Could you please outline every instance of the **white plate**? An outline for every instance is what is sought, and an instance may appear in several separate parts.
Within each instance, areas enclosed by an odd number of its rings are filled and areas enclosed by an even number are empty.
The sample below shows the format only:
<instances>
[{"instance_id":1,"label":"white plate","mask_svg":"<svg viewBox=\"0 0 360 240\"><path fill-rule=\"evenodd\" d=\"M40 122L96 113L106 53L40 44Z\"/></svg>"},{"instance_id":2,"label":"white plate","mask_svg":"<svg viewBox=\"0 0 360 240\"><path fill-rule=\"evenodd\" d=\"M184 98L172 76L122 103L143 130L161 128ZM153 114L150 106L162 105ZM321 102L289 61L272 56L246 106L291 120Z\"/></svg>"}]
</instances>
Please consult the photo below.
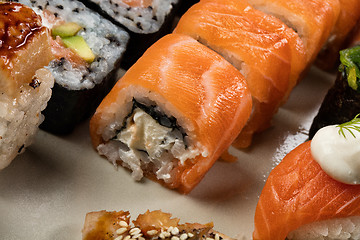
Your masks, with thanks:
<instances>
[{"instance_id":1,"label":"white plate","mask_svg":"<svg viewBox=\"0 0 360 240\"><path fill-rule=\"evenodd\" d=\"M131 178L129 172L121 168L117 170L107 161L96 153L92 148L88 130L88 122L83 123L73 134L65 137L55 136L42 131L38 133L32 146L14 160L10 166L0 172L0 239L32 239L36 240L81 239L81 231L86 213L90 211L105 210L128 210L135 216L148 210L161 209L172 214L183 222L197 222L204 223L213 221L216 229L232 237L240 239L251 239L253 228L253 217L259 194L271 169L292 149L307 139L307 133L313 119L327 90L336 77L312 68L307 76L295 89L287 102L273 119L273 127L263 133L256 136L252 147L244 151L231 150L240 158L236 163L217 162L197 187L188 195L183 195L163 187L147 179L141 182L134 182Z\"/></svg>"}]
</instances>

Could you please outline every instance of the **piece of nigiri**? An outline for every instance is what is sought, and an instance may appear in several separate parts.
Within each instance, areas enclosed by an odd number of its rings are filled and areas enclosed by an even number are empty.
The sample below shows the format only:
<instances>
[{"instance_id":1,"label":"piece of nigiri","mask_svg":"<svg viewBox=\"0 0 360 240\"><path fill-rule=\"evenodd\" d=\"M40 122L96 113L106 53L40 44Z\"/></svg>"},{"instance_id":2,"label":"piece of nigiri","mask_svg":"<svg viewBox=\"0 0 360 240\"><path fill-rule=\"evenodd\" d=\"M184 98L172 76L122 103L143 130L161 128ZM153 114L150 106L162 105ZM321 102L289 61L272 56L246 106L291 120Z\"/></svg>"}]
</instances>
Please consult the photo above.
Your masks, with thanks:
<instances>
[{"instance_id":1,"label":"piece of nigiri","mask_svg":"<svg viewBox=\"0 0 360 240\"><path fill-rule=\"evenodd\" d=\"M286 33L276 29L285 25L275 24L273 20L267 23L265 14L258 11L254 11L248 3L243 1L225 0L203 0L191 7L181 18L174 32L186 34L215 50L242 72L247 81L254 100L254 110L251 118L249 122L242 132L235 144L236 146L243 147L250 145L251 139L254 132L261 131L270 126L270 121L288 91L291 68L291 48L288 40L291 33Z\"/></svg>"},{"instance_id":2,"label":"piece of nigiri","mask_svg":"<svg viewBox=\"0 0 360 240\"><path fill-rule=\"evenodd\" d=\"M185 194L192 190L222 153L228 148L244 126L250 115L252 107L251 96L244 78L241 73L219 55L186 35L172 34L164 37L147 50L145 54L131 67L102 102L90 122L90 132L94 147L116 165L120 164L132 171L132 176L138 180L145 176L160 182L170 188L177 189Z\"/></svg>"},{"instance_id":3,"label":"piece of nigiri","mask_svg":"<svg viewBox=\"0 0 360 240\"><path fill-rule=\"evenodd\" d=\"M287 237L290 239L360 239L358 238L350 238L351 235L341 237L338 235L331 237L334 231L339 233L353 231L360 226L354 225L354 221L360 223L360 185L351 185L339 182L328 175L314 159L311 153L311 140L299 146L287 155L278 166L272 170L261 193L256 209L255 216L255 230L253 236L253 240L283 240ZM304 234L305 228L312 229L316 237L316 230L319 235L315 238L308 237L296 238L300 233Z\"/></svg>"},{"instance_id":4,"label":"piece of nigiri","mask_svg":"<svg viewBox=\"0 0 360 240\"><path fill-rule=\"evenodd\" d=\"M310 63L314 61L318 53L325 43L330 35L330 33L335 25L339 15L340 9L340 5L339 0L261 0L248 0L253 7L278 18L296 31L302 40L306 50L307 63Z\"/></svg>"}]
</instances>

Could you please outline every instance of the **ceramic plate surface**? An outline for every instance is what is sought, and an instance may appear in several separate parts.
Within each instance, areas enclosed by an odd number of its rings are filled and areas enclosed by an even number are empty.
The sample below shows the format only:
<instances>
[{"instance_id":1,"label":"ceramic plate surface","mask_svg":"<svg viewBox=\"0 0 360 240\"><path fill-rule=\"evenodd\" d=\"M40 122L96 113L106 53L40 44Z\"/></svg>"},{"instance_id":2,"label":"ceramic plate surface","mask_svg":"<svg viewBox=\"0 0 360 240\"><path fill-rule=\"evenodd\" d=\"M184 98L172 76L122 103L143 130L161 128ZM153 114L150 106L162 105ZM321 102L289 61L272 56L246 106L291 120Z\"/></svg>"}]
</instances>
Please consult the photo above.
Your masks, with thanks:
<instances>
[{"instance_id":1,"label":"ceramic plate surface","mask_svg":"<svg viewBox=\"0 0 360 240\"><path fill-rule=\"evenodd\" d=\"M88 132L88 122L84 122L71 135L60 137L41 131L37 134L32 145L6 168L0 172L0 239L9 240L18 240L81 239L81 231L86 213L90 211L105 210L128 210L133 217L148 210L160 209L173 214L184 222L214 222L215 229L237 239L251 239L254 213L259 194L271 169L291 150L307 139L308 130L325 94L335 79L334 75L327 74L313 67L308 74L294 90L287 102L274 117L272 127L255 137L252 147L244 151L230 150L238 157L238 161L234 163L217 162L197 187L188 195L183 195L163 187L156 183L146 179L140 182L133 181L129 172L121 168L117 169L93 150Z\"/></svg>"}]
</instances>

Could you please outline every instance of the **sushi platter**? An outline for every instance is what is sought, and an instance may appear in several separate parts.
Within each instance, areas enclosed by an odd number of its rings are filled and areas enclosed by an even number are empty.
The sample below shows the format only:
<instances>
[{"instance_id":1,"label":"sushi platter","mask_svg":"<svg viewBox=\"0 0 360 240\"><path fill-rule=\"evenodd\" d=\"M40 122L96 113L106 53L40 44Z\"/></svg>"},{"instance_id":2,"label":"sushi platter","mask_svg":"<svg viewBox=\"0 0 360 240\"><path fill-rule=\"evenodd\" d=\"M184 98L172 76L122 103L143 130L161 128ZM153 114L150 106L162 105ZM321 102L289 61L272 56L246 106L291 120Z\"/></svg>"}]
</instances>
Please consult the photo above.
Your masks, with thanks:
<instances>
[{"instance_id":1,"label":"sushi platter","mask_svg":"<svg viewBox=\"0 0 360 240\"><path fill-rule=\"evenodd\" d=\"M92 147L89 135L89 121L84 122L69 136L61 137L42 131L37 134L34 143L22 154L17 157L10 166L0 172L0 210L1 214L0 231L1 239L81 239L81 231L86 213L90 211L126 209L135 215L150 210L160 209L171 213L185 222L214 222L215 229L237 239L252 239L254 213L257 201L268 174L288 152L307 139L308 130L328 88L332 85L336 77L313 67L304 79L293 91L288 102L275 115L271 128L255 138L254 145L245 151L231 150L238 158L238 162L230 163L218 161L206 175L202 182L188 195L179 194L147 179L137 183L130 177L130 173L122 168L117 169L97 154Z\"/></svg>"},{"instance_id":2,"label":"sushi platter","mask_svg":"<svg viewBox=\"0 0 360 240\"><path fill-rule=\"evenodd\" d=\"M0 240L25 239L144 240L215 240L360 239L360 185L359 142L360 130L360 0L85 0L0 0Z\"/></svg>"}]
</instances>

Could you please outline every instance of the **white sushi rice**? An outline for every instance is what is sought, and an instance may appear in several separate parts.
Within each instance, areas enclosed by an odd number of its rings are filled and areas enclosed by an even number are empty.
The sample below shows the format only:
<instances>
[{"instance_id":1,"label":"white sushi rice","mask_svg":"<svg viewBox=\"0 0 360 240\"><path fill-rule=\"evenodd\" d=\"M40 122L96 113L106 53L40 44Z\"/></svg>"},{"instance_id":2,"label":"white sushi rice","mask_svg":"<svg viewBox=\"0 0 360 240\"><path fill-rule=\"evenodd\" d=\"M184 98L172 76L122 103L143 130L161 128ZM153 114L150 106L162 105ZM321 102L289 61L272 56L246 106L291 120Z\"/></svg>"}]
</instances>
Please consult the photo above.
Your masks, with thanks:
<instances>
[{"instance_id":1,"label":"white sushi rice","mask_svg":"<svg viewBox=\"0 0 360 240\"><path fill-rule=\"evenodd\" d=\"M360 216L354 216L352 217L338 219L334 219L316 222L302 226L296 230L289 233L287 238L290 240L360 240Z\"/></svg>"},{"instance_id":2,"label":"white sushi rice","mask_svg":"<svg viewBox=\"0 0 360 240\"><path fill-rule=\"evenodd\" d=\"M24 151L25 147L31 144L33 136L34 136L38 129L39 124L43 121L43 117L40 112L45 109L47 103L51 96L51 89L54 83L54 80L49 71L43 68L38 70L34 76L39 80L39 86L35 88L29 85L24 85L19 88L19 94L17 98L9 97L6 93L0 92L0 169L4 168L20 153Z\"/></svg>"},{"instance_id":3,"label":"white sushi rice","mask_svg":"<svg viewBox=\"0 0 360 240\"><path fill-rule=\"evenodd\" d=\"M207 157L209 153L205 146L196 141L193 131L195 127L182 116L178 112L173 106L164 100L161 96L140 87L131 86L123 89L118 95L118 98L106 111L102 113L101 126L98 131L102 136L104 143L96 147L100 154L106 156L108 160L116 166L120 163L125 167L132 171L132 177L136 180L140 180L144 176L144 172L151 172L158 178L167 183L172 182L175 176L172 170L178 166L186 163L186 161L194 159L198 156ZM133 105L132 101L133 97L137 101L147 106L155 106L169 117L173 116L176 120L177 124L186 135L179 137L180 134L165 128L145 114L141 111L136 114L129 116ZM122 130L125 118L129 122L133 123L132 127L139 131L135 134L132 134L131 125ZM135 146L141 145L147 146L143 149ZM133 139L139 141L128 144ZM121 128L124 136L118 132ZM146 142L151 144L144 144ZM146 152L140 150L145 150Z\"/></svg>"},{"instance_id":4,"label":"white sushi rice","mask_svg":"<svg viewBox=\"0 0 360 240\"><path fill-rule=\"evenodd\" d=\"M126 4L119 0L87 0L94 3L95 3L105 12L110 16L120 23L125 27L134 32L137 33L147 34L157 32L161 27L164 23L166 16L170 14L174 6L178 4L179 0L153 0L151 6L146 8L138 7L130 7Z\"/></svg>"},{"instance_id":5,"label":"white sushi rice","mask_svg":"<svg viewBox=\"0 0 360 240\"><path fill-rule=\"evenodd\" d=\"M129 38L128 33L119 27L113 24L93 11L85 7L81 2L68 0L51 0L53 1L43 0L33 1L27 0L20 0L19 2L32 7L36 13L42 16L43 22L46 27L52 28L53 21L48 21L43 13L44 9L56 15L58 19L67 22L75 22L84 28L76 34L82 36L96 57L89 67L74 67L67 61L61 61L55 60L50 63L48 68L52 73L55 79L56 83L71 90L90 89L101 82L110 72L114 70L116 64L122 56L125 51Z\"/></svg>"}]
</instances>

